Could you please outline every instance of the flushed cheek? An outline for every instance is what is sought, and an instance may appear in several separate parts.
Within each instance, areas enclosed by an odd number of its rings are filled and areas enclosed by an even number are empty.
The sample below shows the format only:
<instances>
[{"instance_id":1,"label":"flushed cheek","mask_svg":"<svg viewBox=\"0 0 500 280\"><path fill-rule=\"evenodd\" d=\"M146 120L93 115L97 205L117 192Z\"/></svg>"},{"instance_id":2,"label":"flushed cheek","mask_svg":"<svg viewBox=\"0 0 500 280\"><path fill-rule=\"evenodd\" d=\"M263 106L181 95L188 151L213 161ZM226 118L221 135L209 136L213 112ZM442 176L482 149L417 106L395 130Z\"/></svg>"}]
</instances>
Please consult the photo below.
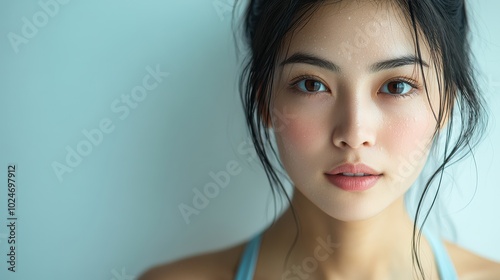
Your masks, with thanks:
<instances>
[{"instance_id":1,"label":"flushed cheek","mask_svg":"<svg viewBox=\"0 0 500 280\"><path fill-rule=\"evenodd\" d=\"M321 155L324 148L322 139L325 139L324 130L318 120L313 118L304 116L299 113L295 112L295 118L285 122L278 120L273 123L273 125L281 157L284 165L292 169L292 170L302 168L313 167L315 160Z\"/></svg>"},{"instance_id":2,"label":"flushed cheek","mask_svg":"<svg viewBox=\"0 0 500 280\"><path fill-rule=\"evenodd\" d=\"M428 144L431 139L435 123L428 115L422 114L423 110L419 112L407 111L406 115L402 114L392 119L387 120L387 129L384 129L384 133L379 134L382 139L379 139L379 143L385 147L388 156L392 163L390 167L390 175L400 183L412 181L418 176L419 172L424 166L428 151Z\"/></svg>"}]
</instances>

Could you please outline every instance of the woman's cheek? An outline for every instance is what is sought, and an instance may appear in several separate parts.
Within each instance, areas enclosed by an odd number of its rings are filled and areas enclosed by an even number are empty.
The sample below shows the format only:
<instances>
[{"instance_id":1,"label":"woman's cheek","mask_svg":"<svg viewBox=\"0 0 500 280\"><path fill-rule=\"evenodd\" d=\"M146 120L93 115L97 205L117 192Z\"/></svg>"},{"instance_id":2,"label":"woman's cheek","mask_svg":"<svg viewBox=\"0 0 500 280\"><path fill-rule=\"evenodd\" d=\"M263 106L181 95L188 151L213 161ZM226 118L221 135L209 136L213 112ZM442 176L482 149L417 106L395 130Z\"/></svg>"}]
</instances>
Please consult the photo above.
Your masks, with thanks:
<instances>
[{"instance_id":1,"label":"woman's cheek","mask_svg":"<svg viewBox=\"0 0 500 280\"><path fill-rule=\"evenodd\" d=\"M274 129L277 141L279 142L278 146L280 150L281 157L285 166L293 165L297 168L308 166L311 166L312 160L322 153L320 151L322 139L326 136L322 134L324 130L321 126L318 118L310 115L309 116L297 111L293 111L294 118L288 119L286 121L280 120L275 121L274 125Z\"/></svg>"},{"instance_id":2,"label":"woman's cheek","mask_svg":"<svg viewBox=\"0 0 500 280\"><path fill-rule=\"evenodd\" d=\"M425 110L416 111L408 110L406 114L402 113L398 116L387 120L387 125L383 132L378 135L384 139L380 139L379 143L386 150L389 160L393 161L392 168L392 175L399 180L415 180L425 163L435 123L427 114L422 114Z\"/></svg>"},{"instance_id":3,"label":"woman's cheek","mask_svg":"<svg viewBox=\"0 0 500 280\"><path fill-rule=\"evenodd\" d=\"M307 154L307 151L314 149L314 142L317 141L320 136L320 128L316 126L314 122L308 121L302 118L294 120L288 122L288 124L283 124L279 132L278 132L284 144L286 144L287 148L292 148L294 153Z\"/></svg>"}]
</instances>

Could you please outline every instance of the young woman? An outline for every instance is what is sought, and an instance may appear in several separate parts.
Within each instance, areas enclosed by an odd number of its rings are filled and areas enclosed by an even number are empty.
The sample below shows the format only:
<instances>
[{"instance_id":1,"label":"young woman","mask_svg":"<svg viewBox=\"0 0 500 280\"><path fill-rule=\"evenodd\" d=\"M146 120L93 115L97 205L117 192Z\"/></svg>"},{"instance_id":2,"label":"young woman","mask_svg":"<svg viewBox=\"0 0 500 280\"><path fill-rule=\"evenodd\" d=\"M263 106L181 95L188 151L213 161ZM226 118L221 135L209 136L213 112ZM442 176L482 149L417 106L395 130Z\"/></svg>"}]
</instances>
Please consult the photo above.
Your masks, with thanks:
<instances>
[{"instance_id":1,"label":"young woman","mask_svg":"<svg viewBox=\"0 0 500 280\"><path fill-rule=\"evenodd\" d=\"M274 191L282 195L287 195L270 156L275 155L294 186L294 193L290 206L277 221L249 241L226 250L200 255L151 269L139 279L145 280L166 279L234 279L239 280L262 279L385 279L500 279L500 265L441 239L425 227L425 220L432 207L427 205L439 196L439 177L447 166L478 143L486 122L482 98L478 92L469 56L468 25L464 0L355 0L333 1L293 0L251 1L245 17L245 32L251 53L242 78L242 99L249 129L257 152ZM441 164L424 184L413 186L421 189L417 212L410 215L405 208L404 196L419 176L433 148L441 151ZM447 139L443 147L436 147L438 136ZM278 153L273 148L270 133L274 135ZM438 188L432 187L435 180Z\"/></svg>"}]
</instances>

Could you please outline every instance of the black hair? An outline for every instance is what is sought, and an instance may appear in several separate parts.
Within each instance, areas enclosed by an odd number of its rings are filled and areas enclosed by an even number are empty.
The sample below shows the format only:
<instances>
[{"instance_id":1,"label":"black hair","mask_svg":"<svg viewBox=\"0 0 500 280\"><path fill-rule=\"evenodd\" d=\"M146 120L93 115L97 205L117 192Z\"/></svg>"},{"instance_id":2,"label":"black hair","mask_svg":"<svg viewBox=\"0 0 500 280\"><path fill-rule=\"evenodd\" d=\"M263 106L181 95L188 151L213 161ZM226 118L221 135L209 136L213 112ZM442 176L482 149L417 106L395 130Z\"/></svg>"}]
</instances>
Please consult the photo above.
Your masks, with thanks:
<instances>
[{"instance_id":1,"label":"black hair","mask_svg":"<svg viewBox=\"0 0 500 280\"><path fill-rule=\"evenodd\" d=\"M422 229L438 196L444 169L465 157L481 141L487 126L487 111L484 100L479 91L470 46L469 25L465 0L390 0L402 12L414 37L415 55L421 60L421 49L418 36L422 36L430 51L431 59L435 62L440 98L440 111L434 113L437 123L433 136L434 140L440 135L444 118L448 117L448 125L446 129L444 151L442 161L426 183L418 203L414 221L412 241L412 259L422 277L425 278L418 254ZM244 13L243 24L244 38L249 50L239 82L241 99L247 126L257 154L269 181L275 202L277 193L285 196L291 208L297 227L297 233L294 242L287 255L287 259L297 241L299 224L289 196L268 156L270 149L282 169L283 167L271 143L267 125L270 121L270 107L273 79L278 57L286 47L284 38L288 33L292 32L311 17L314 12L325 0L251 0ZM424 200L428 194L430 185L437 178L438 185L431 203L419 224ZM453 128L455 124L452 116L457 109L460 117L460 128L456 139L452 141ZM429 98L423 67L419 66L427 94Z\"/></svg>"}]
</instances>

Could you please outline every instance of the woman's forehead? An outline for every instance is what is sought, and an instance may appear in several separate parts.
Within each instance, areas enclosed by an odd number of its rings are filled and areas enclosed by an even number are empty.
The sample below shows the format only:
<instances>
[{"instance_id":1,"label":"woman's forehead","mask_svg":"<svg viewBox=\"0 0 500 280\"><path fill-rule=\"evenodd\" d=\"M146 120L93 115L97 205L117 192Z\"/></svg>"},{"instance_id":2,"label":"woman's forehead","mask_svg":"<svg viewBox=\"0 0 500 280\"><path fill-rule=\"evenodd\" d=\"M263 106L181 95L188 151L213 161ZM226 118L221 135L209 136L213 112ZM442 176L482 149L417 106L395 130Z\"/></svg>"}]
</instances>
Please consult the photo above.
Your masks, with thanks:
<instances>
[{"instance_id":1,"label":"woman's forehead","mask_svg":"<svg viewBox=\"0 0 500 280\"><path fill-rule=\"evenodd\" d=\"M378 2L368 0L366 1L345 1L338 3L327 2L321 5L297 28L286 36L285 41L287 57L298 52L311 53L335 62L342 68L355 64L357 68L369 68L373 63L397 57L401 57L415 54L414 36L410 26L402 12L397 6ZM428 57L428 52L425 48L425 44L421 44L422 58ZM282 53L282 60L286 53Z\"/></svg>"}]
</instances>

